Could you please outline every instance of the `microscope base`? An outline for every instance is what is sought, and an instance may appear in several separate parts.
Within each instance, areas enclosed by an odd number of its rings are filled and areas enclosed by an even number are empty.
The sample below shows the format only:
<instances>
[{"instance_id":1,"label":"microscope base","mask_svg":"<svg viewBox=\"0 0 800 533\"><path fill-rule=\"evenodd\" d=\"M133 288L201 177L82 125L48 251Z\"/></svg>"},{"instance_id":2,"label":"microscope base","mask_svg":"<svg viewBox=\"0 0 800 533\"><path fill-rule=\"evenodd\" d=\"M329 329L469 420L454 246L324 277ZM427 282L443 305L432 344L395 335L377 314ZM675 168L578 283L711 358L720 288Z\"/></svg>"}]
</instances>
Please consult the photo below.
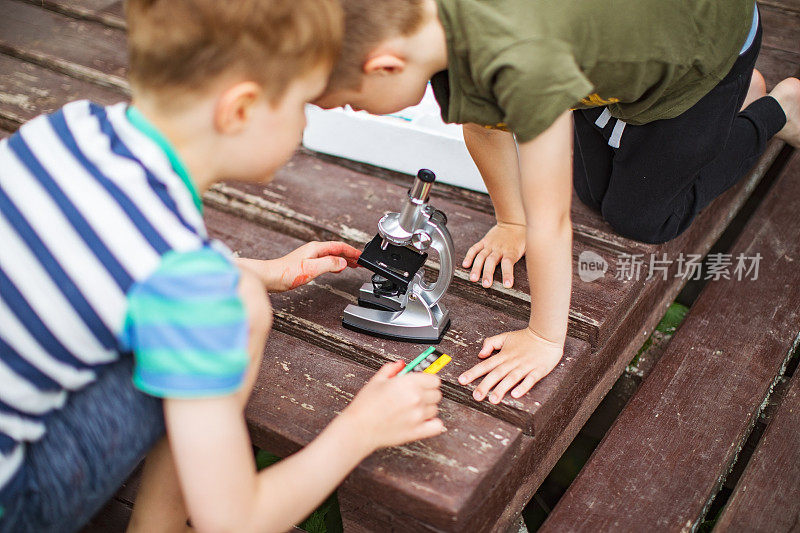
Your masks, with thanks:
<instances>
[{"instance_id":1,"label":"microscope base","mask_svg":"<svg viewBox=\"0 0 800 533\"><path fill-rule=\"evenodd\" d=\"M444 335L449 328L450 324L450 321L448 321L439 337L408 337L399 335L395 335L388 333L379 331L375 331L349 323L344 318L342 324L344 328L354 331L383 339L403 342L427 344L431 344L435 345L440 343Z\"/></svg>"},{"instance_id":2,"label":"microscope base","mask_svg":"<svg viewBox=\"0 0 800 533\"><path fill-rule=\"evenodd\" d=\"M450 324L449 312L438 304L428 312L423 306L410 306L400 311L381 310L369 307L364 307L350 304L345 308L342 323L345 328L383 338L408 342L436 344L440 343Z\"/></svg>"}]
</instances>

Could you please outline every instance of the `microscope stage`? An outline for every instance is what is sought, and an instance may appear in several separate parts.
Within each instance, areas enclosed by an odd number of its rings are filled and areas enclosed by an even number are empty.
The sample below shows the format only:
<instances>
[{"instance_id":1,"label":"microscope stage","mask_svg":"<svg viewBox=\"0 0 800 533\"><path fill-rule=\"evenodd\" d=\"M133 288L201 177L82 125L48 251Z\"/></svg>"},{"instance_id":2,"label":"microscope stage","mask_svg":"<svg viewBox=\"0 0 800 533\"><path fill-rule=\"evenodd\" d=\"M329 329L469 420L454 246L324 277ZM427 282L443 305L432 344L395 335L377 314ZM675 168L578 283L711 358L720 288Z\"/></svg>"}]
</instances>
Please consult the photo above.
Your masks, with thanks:
<instances>
[{"instance_id":1,"label":"microscope stage","mask_svg":"<svg viewBox=\"0 0 800 533\"><path fill-rule=\"evenodd\" d=\"M399 246L389 243L385 250L381 248L382 240L381 235L376 235L366 246L358 260L359 264L378 274L390 280L400 288L402 293L406 291L415 274L424 264L428 257L427 253L420 253L403 246Z\"/></svg>"}]
</instances>

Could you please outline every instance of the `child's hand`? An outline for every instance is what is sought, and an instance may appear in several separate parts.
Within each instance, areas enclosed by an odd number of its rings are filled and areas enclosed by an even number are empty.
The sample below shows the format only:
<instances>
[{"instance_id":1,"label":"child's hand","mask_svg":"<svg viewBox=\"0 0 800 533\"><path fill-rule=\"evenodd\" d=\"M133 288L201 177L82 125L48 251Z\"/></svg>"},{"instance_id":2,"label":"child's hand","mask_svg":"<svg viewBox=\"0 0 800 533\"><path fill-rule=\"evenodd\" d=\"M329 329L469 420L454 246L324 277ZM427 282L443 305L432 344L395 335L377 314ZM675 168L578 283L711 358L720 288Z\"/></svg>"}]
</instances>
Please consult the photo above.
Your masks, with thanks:
<instances>
[{"instance_id":1,"label":"child's hand","mask_svg":"<svg viewBox=\"0 0 800 533\"><path fill-rule=\"evenodd\" d=\"M489 401L495 404L499 403L510 389L516 385L510 396L518 398L525 394L540 380L551 372L559 362L563 353L564 344L546 340L527 328L486 338L478 356L484 360L458 377L461 384L466 385L481 376L488 374L473 392L473 397L479 401L483 400L490 391ZM494 350L501 350L493 356L489 357Z\"/></svg>"},{"instance_id":2,"label":"child's hand","mask_svg":"<svg viewBox=\"0 0 800 533\"><path fill-rule=\"evenodd\" d=\"M361 433L361 440L370 452L383 447L393 446L438 435L443 431L443 423L438 417L438 404L442 397L439 387L440 377L430 374L417 372L396 376L404 367L402 360L384 365L367 383L357 395L341 416L350 419L354 428Z\"/></svg>"},{"instance_id":3,"label":"child's hand","mask_svg":"<svg viewBox=\"0 0 800 533\"><path fill-rule=\"evenodd\" d=\"M319 276L328 272L337 273L349 266L356 269L361 252L350 245L340 242L327 241L329 242L309 242L290 253L278 259L259 262L258 269L268 291L273 292L283 292L307 283Z\"/></svg>"},{"instance_id":4,"label":"child's hand","mask_svg":"<svg viewBox=\"0 0 800 533\"><path fill-rule=\"evenodd\" d=\"M510 288L513 284L513 266L522 256L525 252L526 244L526 225L517 224L498 222L481 240L469 249L462 264L465 269L472 266L470 280L476 282L483 276L482 286L490 287L494 278L494 274L497 264L500 263L502 273L503 285Z\"/></svg>"}]
</instances>

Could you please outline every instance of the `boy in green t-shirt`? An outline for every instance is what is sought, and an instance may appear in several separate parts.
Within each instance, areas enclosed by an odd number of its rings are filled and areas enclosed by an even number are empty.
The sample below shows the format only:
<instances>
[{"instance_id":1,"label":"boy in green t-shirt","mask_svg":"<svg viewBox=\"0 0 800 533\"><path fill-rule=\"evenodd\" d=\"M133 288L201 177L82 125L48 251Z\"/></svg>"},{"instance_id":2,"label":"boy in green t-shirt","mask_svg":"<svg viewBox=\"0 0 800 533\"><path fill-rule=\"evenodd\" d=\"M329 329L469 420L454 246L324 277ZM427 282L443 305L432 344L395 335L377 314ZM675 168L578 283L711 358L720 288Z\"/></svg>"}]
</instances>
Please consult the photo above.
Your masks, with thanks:
<instances>
[{"instance_id":1,"label":"boy in green t-shirt","mask_svg":"<svg viewBox=\"0 0 800 533\"><path fill-rule=\"evenodd\" d=\"M471 279L488 287L499 264L505 287L513 285L513 264L526 254L532 305L529 327L487 338L478 356L485 359L460 377L462 385L486 375L474 392L474 398L499 403L506 393L519 398L555 367L562 355L566 335L571 282L571 243L570 204L572 183L581 200L598 211L623 236L654 243L670 240L685 230L698 212L748 171L773 135L800 147L800 79L783 79L766 98L763 77L753 68L760 44L760 23L754 0L737 0L733 2L629 0L613 4L581 0L569 3L525 0L340 0L346 13L344 47L325 94L314 103L327 108L345 104L377 114L390 113L419 102L430 79L445 122L463 123L465 142L485 182L495 208L497 223L466 255L462 266L471 268Z\"/></svg>"}]
</instances>

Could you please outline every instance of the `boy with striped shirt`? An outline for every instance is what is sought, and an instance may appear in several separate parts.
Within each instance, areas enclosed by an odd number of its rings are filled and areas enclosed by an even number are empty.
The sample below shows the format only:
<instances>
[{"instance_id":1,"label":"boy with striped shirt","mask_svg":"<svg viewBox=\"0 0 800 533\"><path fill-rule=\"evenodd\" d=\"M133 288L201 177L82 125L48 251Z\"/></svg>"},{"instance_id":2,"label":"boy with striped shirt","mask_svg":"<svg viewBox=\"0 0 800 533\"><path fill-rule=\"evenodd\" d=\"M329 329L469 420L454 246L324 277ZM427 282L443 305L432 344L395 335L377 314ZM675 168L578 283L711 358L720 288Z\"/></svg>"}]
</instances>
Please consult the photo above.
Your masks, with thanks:
<instances>
[{"instance_id":1,"label":"boy with striped shirt","mask_svg":"<svg viewBox=\"0 0 800 533\"><path fill-rule=\"evenodd\" d=\"M203 222L200 194L221 178L264 182L290 157L304 127L304 104L322 92L341 39L341 13L333 0L244 0L236 3L207 0L129 0L127 7L133 103L102 107L86 101L75 102L50 115L34 119L0 144L0 407L0 531L74 531L88 521L150 449L130 529L146 531L184 530L187 516L198 530L284 531L305 516L366 456L376 449L440 433L438 377L418 374L393 378L403 365L386 365L316 440L298 453L257 475L243 413L271 323L271 309L264 290L285 291L326 272L339 272L358 258L358 251L342 243L311 243L278 260L236 260L224 246L210 239Z\"/></svg>"}]
</instances>

